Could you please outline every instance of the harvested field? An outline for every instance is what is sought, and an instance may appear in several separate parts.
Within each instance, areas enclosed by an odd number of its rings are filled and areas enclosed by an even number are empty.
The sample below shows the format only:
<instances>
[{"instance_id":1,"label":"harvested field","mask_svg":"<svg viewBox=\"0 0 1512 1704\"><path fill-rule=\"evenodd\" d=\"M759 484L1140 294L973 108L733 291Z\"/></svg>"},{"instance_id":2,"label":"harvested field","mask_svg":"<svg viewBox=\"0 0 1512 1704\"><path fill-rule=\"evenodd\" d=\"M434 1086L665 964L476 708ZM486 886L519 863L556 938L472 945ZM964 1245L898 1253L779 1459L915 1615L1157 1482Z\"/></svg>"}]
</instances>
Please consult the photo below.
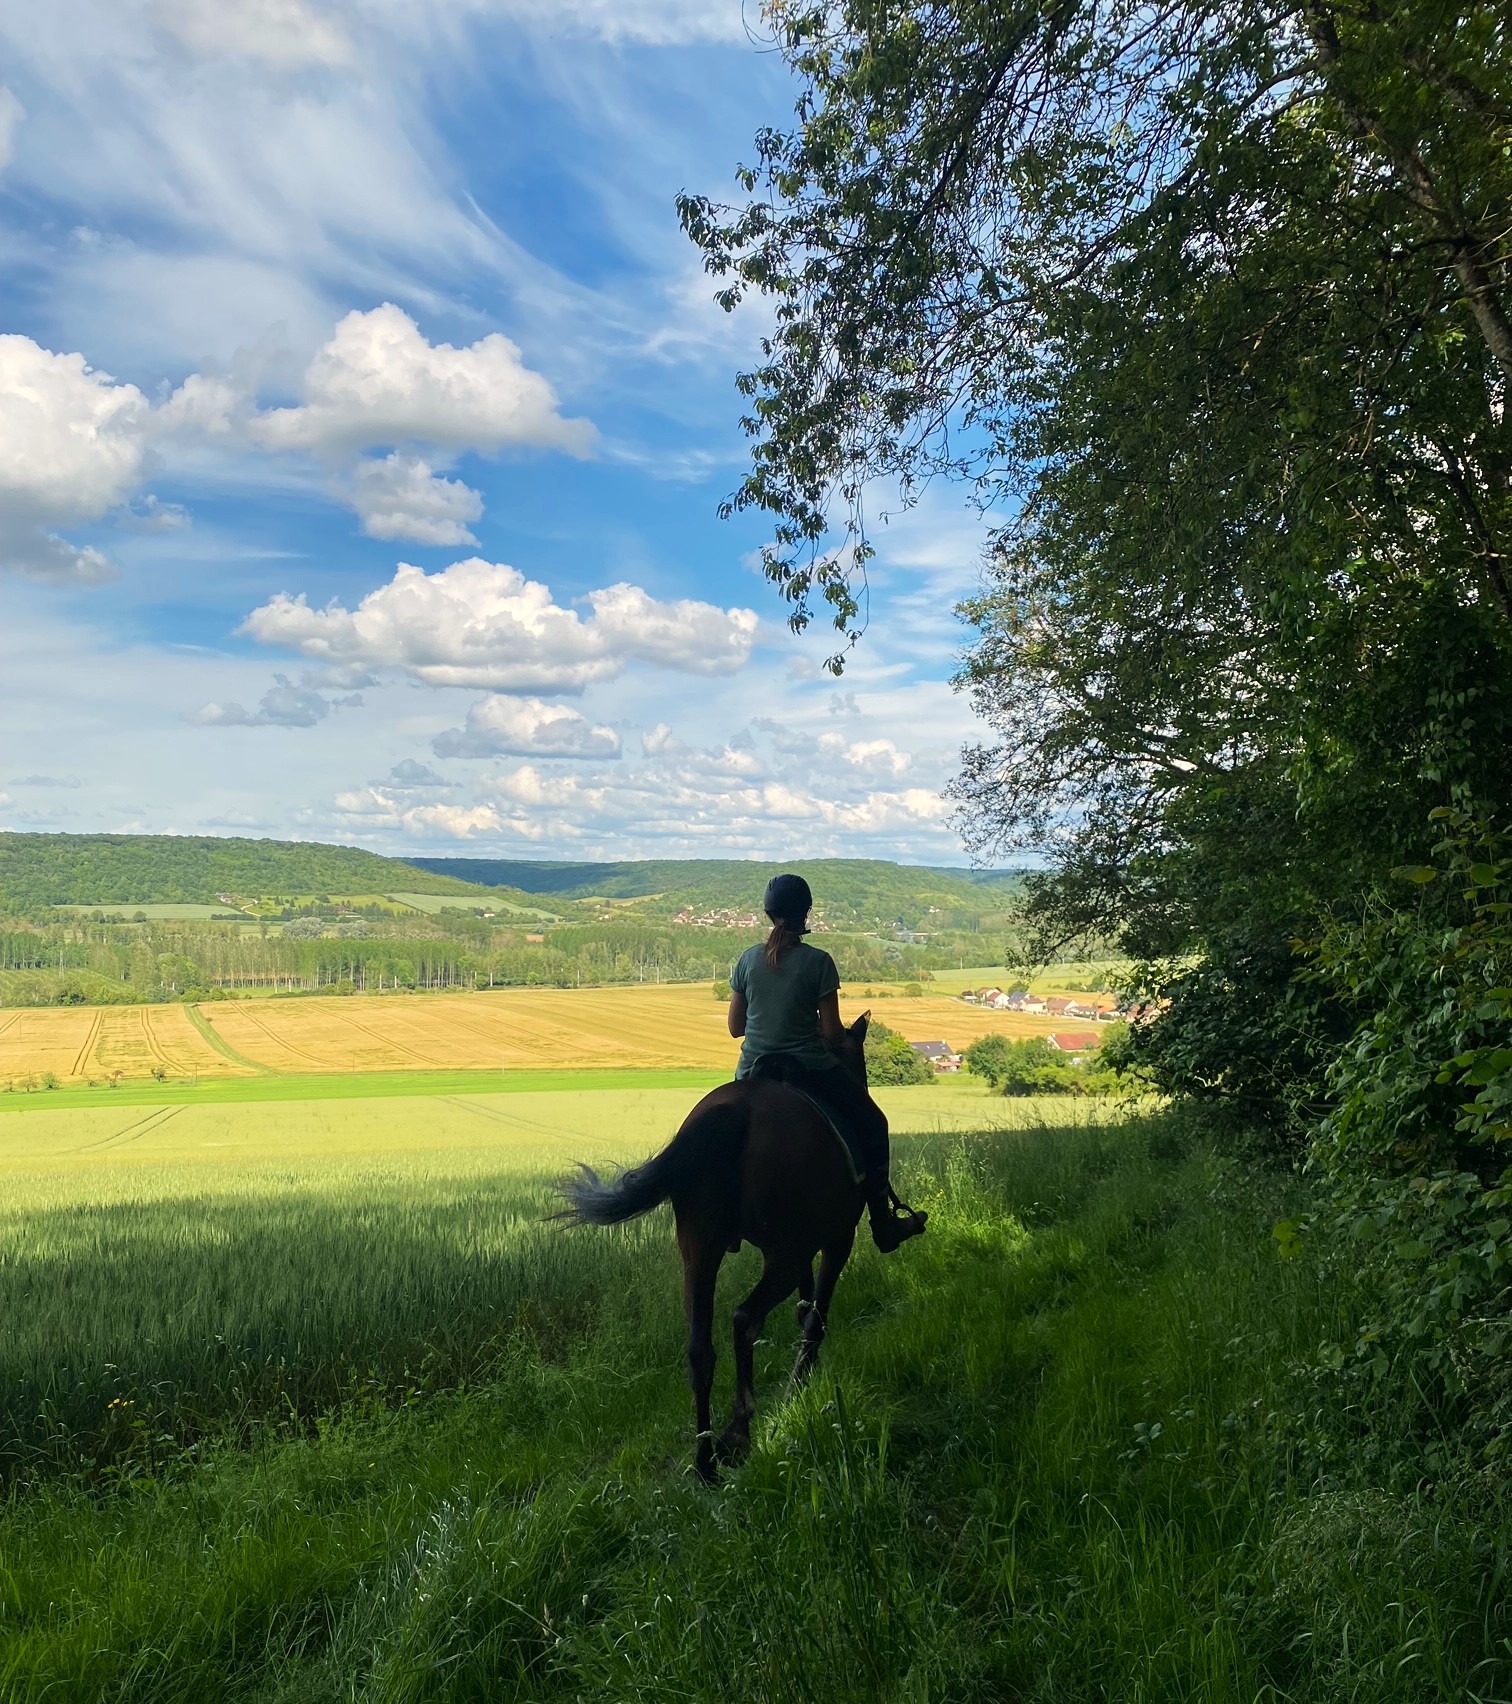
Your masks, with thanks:
<instances>
[{"instance_id":1,"label":"harvested field","mask_svg":"<svg viewBox=\"0 0 1512 1704\"><path fill-rule=\"evenodd\" d=\"M67 1082L107 1076L146 1077L159 1068L176 1077L241 1075L256 1071L284 1074L476 1069L659 1068L730 1069L738 1050L726 1032L724 1010L705 984L581 989L514 989L464 994L209 1002L195 1009L182 1006L32 1009L0 1014L0 1081L48 1072ZM961 1049L983 1034L1032 1035L1066 1027L1066 1021L993 1012L939 996L842 999L847 1018L869 1004L878 1018L913 1041L942 1039Z\"/></svg>"}]
</instances>

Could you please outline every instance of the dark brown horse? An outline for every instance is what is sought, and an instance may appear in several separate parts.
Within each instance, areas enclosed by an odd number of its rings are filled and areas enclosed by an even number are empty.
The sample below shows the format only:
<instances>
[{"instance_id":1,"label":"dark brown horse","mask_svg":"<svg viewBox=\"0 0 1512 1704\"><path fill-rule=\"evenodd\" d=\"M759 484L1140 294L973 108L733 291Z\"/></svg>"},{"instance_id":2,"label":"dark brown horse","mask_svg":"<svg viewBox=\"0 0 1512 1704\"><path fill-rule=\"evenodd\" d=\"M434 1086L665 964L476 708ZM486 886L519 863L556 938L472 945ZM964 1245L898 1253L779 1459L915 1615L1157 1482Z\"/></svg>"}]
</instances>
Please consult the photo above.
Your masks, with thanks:
<instances>
[{"instance_id":1,"label":"dark brown horse","mask_svg":"<svg viewBox=\"0 0 1512 1704\"><path fill-rule=\"evenodd\" d=\"M740 1460L749 1449L754 1400L754 1349L769 1312L797 1289L801 1335L792 1379L801 1383L816 1364L836 1283L852 1249L864 1198L835 1133L811 1100L778 1079L759 1073L716 1089L699 1101L667 1147L641 1165L604 1182L586 1165L559 1186L568 1205L558 1217L580 1224L613 1225L671 1201L683 1265L689 1370L697 1416L696 1471L712 1481L718 1464ZM711 1433L710 1402L714 1374L713 1315L717 1274L725 1255L744 1241L752 1242L765 1257L761 1278L734 1312L735 1399L730 1422L716 1441ZM840 1049L841 1065L865 1081L863 1046L870 1013L850 1025Z\"/></svg>"}]
</instances>

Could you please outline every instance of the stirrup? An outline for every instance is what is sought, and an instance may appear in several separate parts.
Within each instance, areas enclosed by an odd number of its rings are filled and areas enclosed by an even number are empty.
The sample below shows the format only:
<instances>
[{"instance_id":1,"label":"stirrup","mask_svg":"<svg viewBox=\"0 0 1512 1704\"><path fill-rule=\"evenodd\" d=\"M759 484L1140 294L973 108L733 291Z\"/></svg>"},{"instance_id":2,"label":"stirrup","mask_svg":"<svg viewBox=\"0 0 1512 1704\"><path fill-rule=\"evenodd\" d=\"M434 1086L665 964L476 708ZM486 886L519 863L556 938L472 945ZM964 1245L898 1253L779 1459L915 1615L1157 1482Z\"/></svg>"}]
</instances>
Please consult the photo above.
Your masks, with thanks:
<instances>
[{"instance_id":1,"label":"stirrup","mask_svg":"<svg viewBox=\"0 0 1512 1704\"><path fill-rule=\"evenodd\" d=\"M872 1218L871 1231L874 1244L883 1253L893 1252L905 1241L923 1233L926 1227L928 1216L927 1212L908 1209L902 1213L895 1212L885 1219Z\"/></svg>"}]
</instances>

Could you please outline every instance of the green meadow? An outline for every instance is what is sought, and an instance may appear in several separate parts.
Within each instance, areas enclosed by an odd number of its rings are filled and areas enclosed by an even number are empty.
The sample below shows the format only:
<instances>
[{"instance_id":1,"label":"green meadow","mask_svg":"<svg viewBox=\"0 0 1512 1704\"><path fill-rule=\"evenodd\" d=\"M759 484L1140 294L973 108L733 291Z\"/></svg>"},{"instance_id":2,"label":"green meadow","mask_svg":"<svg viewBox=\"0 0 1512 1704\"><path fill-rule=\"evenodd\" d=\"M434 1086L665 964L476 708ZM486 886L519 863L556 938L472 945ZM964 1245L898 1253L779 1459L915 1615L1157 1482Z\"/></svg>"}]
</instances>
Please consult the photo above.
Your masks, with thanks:
<instances>
[{"instance_id":1,"label":"green meadow","mask_svg":"<svg viewBox=\"0 0 1512 1704\"><path fill-rule=\"evenodd\" d=\"M1339 1300L1305 1259L1280 1260L1269 1228L1296 1206L1292 1181L1214 1152L1191 1121L1067 1103L992 1101L970 1082L884 1092L896 1130L900 1184L932 1216L928 1236L888 1260L860 1247L839 1289L822 1374L796 1399L784 1393L795 1330L787 1307L774 1314L758 1361L762 1406L754 1457L710 1492L691 1479L678 1263L665 1211L615 1233L564 1231L548 1223L551 1178L572 1160L634 1160L666 1138L699 1090L648 1079L599 1087L369 1096L36 1108L0 1121L0 1454L11 1490L0 1524L0 1695L9 1700L795 1700L1489 1700L1512 1696L1500 1495L1385 1489L1323 1447L1308 1353L1338 1322ZM749 1249L722 1275L720 1401L729 1399L728 1314L756 1273Z\"/></svg>"}]
</instances>

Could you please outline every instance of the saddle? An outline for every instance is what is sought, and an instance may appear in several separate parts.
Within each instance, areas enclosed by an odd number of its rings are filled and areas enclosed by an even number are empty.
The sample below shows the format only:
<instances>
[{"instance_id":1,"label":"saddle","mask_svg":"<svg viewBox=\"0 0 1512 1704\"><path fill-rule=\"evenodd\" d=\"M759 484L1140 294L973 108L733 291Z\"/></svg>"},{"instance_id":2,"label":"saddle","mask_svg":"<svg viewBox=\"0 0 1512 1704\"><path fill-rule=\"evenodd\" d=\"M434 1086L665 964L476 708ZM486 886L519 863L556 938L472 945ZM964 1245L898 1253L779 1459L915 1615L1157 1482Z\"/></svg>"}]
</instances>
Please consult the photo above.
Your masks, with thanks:
<instances>
[{"instance_id":1,"label":"saddle","mask_svg":"<svg viewBox=\"0 0 1512 1704\"><path fill-rule=\"evenodd\" d=\"M753 1063L746 1078L783 1084L810 1104L836 1139L846 1160L853 1182L859 1185L865 1181L867 1174L865 1162L858 1137L845 1120L795 1080L796 1070L787 1056L778 1053L760 1055Z\"/></svg>"}]
</instances>

